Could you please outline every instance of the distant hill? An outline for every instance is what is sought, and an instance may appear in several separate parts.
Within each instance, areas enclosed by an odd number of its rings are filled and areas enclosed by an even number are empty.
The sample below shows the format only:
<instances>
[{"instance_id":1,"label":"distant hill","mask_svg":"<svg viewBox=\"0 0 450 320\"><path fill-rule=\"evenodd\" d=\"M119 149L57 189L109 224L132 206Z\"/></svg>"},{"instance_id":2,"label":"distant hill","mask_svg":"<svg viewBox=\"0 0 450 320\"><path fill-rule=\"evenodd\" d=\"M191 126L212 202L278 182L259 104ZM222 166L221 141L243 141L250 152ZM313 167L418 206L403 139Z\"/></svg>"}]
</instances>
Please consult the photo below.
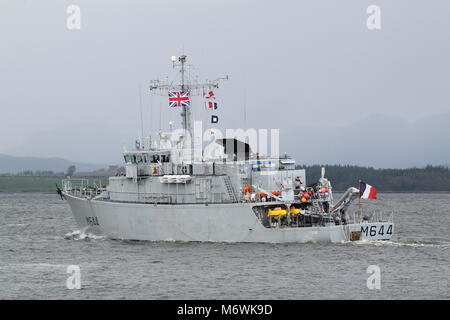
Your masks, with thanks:
<instances>
[{"instance_id":1,"label":"distant hill","mask_svg":"<svg viewBox=\"0 0 450 320\"><path fill-rule=\"evenodd\" d=\"M427 117L412 123L407 122L400 118L381 115L374 115L349 125L335 128L319 128L308 124L308 118L302 120L303 125L281 132L281 152L287 151L291 155L296 158L297 163L311 165L319 163L336 163L344 165L370 166L377 168L400 168L423 167L429 165L447 166L450 161L450 113L440 115Z\"/></svg>"},{"instance_id":2,"label":"distant hill","mask_svg":"<svg viewBox=\"0 0 450 320\"><path fill-rule=\"evenodd\" d=\"M135 136L127 132L123 132L119 129L93 124L81 124L77 126L68 126L58 127L44 131L37 132L21 144L1 152L6 154L24 157L38 157L43 158L54 157L68 159L79 162L88 163L101 163L118 164L123 162L122 154L124 146L134 146Z\"/></svg>"},{"instance_id":3,"label":"distant hill","mask_svg":"<svg viewBox=\"0 0 450 320\"><path fill-rule=\"evenodd\" d=\"M91 164L78 162L74 162L64 159L55 157L49 158L27 157L9 156L11 155L0 154L0 174L7 173L17 173L29 170L34 171L42 171L65 172L69 166L74 165L77 171L93 171L108 167L106 164Z\"/></svg>"}]
</instances>

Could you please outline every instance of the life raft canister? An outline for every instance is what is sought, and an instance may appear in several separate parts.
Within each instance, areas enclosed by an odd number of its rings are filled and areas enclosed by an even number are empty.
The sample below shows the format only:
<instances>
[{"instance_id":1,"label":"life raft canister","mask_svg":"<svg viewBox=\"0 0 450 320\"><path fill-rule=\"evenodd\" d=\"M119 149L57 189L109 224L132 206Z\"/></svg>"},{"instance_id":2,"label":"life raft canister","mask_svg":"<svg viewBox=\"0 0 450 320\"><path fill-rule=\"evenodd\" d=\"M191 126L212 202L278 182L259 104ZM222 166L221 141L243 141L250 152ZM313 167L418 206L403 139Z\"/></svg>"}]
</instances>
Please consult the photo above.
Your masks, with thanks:
<instances>
[{"instance_id":1,"label":"life raft canister","mask_svg":"<svg viewBox=\"0 0 450 320\"><path fill-rule=\"evenodd\" d=\"M285 216L287 214L287 210L280 208L282 207L276 207L278 208L270 209L268 211L268 215L271 216Z\"/></svg>"}]
</instances>

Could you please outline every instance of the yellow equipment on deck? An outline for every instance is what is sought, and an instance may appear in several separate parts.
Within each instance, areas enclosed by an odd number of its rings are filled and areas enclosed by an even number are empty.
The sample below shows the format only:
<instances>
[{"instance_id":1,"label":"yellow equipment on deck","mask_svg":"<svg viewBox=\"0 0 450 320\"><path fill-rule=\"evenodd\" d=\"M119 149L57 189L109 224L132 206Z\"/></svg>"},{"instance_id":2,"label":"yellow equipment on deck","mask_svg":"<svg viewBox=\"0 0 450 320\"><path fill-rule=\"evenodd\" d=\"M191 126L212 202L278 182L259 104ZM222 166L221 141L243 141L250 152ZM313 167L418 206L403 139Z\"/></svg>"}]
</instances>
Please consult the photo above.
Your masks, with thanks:
<instances>
[{"instance_id":1,"label":"yellow equipment on deck","mask_svg":"<svg viewBox=\"0 0 450 320\"><path fill-rule=\"evenodd\" d=\"M287 210L283 209L279 207L276 208L268 210L268 216L283 216L287 215Z\"/></svg>"}]
</instances>

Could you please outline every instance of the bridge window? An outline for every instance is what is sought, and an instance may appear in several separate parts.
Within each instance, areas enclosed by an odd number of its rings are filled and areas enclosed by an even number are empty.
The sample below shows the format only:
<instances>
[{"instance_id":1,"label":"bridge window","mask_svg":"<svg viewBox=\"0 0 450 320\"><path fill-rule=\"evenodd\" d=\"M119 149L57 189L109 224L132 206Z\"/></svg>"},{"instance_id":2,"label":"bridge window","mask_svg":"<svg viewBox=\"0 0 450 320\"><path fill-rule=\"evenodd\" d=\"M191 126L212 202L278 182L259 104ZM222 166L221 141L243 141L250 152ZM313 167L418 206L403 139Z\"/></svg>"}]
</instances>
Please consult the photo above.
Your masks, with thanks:
<instances>
[{"instance_id":1,"label":"bridge window","mask_svg":"<svg viewBox=\"0 0 450 320\"><path fill-rule=\"evenodd\" d=\"M124 156L125 162L126 163L132 163L133 161L133 159L131 155L126 155Z\"/></svg>"}]
</instances>

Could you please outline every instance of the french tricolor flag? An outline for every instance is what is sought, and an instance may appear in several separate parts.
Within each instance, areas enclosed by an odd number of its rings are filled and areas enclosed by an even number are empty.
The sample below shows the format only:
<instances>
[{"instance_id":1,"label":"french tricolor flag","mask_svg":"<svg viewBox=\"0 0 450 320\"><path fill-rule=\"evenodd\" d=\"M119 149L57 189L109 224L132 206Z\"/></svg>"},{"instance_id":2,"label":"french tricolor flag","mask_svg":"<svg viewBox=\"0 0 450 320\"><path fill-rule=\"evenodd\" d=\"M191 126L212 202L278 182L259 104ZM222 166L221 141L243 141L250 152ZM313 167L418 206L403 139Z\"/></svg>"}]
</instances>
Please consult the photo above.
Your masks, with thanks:
<instances>
[{"instance_id":1,"label":"french tricolor flag","mask_svg":"<svg viewBox=\"0 0 450 320\"><path fill-rule=\"evenodd\" d=\"M376 199L376 196L377 192L376 188L364 182L360 181L360 198L367 199Z\"/></svg>"}]
</instances>

